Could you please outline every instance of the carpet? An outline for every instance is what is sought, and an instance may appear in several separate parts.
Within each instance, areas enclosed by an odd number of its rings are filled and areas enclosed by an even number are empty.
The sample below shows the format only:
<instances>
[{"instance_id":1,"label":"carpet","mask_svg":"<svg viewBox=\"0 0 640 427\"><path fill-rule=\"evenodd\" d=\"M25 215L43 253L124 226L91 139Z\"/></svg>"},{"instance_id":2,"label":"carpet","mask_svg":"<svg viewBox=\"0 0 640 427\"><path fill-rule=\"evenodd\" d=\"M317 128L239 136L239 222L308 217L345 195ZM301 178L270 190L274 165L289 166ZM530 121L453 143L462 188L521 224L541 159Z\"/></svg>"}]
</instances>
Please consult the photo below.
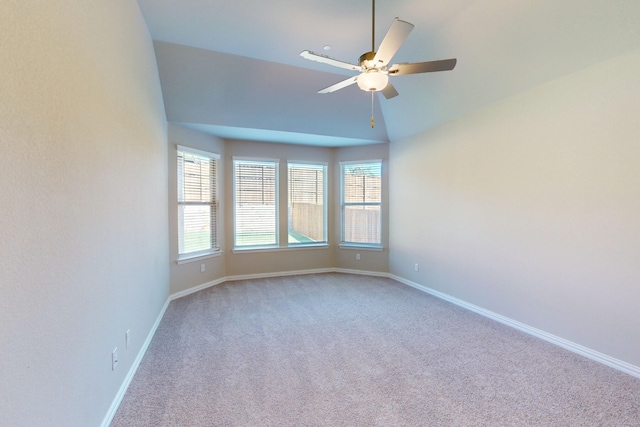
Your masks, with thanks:
<instances>
[{"instance_id":1,"label":"carpet","mask_svg":"<svg viewBox=\"0 0 640 427\"><path fill-rule=\"evenodd\" d=\"M215 286L171 302L113 420L111 427L138 426L640 426L640 380L386 278L332 273L239 281Z\"/></svg>"}]
</instances>

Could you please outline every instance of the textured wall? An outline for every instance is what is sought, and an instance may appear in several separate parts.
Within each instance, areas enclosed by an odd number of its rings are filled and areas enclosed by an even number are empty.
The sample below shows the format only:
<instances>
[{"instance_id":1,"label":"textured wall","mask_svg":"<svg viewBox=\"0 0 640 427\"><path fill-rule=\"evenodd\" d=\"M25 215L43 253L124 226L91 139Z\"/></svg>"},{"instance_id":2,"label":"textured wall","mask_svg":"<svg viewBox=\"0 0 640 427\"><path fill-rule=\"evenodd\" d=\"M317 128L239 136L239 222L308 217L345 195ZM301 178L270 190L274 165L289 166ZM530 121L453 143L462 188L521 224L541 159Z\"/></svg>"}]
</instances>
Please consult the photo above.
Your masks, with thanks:
<instances>
[{"instance_id":1,"label":"textured wall","mask_svg":"<svg viewBox=\"0 0 640 427\"><path fill-rule=\"evenodd\" d=\"M136 2L125 0L30 2L7 0L0 2L0 148L0 201L0 354L0 426L99 426L168 296L168 257L166 124L152 44ZM117 371L111 371L111 351L118 346L121 361ZM132 329L131 347L125 349L125 330Z\"/></svg>"},{"instance_id":2,"label":"textured wall","mask_svg":"<svg viewBox=\"0 0 640 427\"><path fill-rule=\"evenodd\" d=\"M640 50L593 66L511 98L423 134L391 144L391 176L390 272L637 366L640 366L640 342L637 338L637 314L640 297L640 184L640 128L637 113L640 109ZM420 263L420 272L413 271L413 263Z\"/></svg>"}]
</instances>

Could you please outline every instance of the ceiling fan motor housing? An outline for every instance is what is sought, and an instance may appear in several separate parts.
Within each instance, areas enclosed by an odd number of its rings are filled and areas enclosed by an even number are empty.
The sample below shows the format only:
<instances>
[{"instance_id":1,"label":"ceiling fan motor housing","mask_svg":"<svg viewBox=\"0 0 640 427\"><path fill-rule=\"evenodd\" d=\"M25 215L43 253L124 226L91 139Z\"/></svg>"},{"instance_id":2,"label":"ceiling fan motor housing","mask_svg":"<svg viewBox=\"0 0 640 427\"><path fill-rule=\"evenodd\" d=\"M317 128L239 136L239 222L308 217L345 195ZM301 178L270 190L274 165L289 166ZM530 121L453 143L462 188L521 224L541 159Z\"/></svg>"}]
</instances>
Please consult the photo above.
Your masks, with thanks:
<instances>
[{"instance_id":1,"label":"ceiling fan motor housing","mask_svg":"<svg viewBox=\"0 0 640 427\"><path fill-rule=\"evenodd\" d=\"M367 52L360 56L359 59L359 64L363 69L368 70L374 68L376 68L374 62L373 64L374 57L375 59L376 52L370 51L372 52Z\"/></svg>"}]
</instances>

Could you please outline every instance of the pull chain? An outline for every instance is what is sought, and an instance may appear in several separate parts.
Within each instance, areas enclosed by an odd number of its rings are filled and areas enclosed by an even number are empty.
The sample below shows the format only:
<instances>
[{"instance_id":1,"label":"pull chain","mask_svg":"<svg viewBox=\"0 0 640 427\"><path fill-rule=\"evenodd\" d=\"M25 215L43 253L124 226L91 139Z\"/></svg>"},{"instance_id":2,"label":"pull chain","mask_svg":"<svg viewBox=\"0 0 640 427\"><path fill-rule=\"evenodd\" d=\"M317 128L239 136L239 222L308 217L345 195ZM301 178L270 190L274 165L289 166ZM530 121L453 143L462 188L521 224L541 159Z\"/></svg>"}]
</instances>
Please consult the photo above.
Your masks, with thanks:
<instances>
[{"instance_id":1,"label":"pull chain","mask_svg":"<svg viewBox=\"0 0 640 427\"><path fill-rule=\"evenodd\" d=\"M374 128L375 123L374 114L374 91L371 91L371 101L372 99L371 106L371 128Z\"/></svg>"}]
</instances>

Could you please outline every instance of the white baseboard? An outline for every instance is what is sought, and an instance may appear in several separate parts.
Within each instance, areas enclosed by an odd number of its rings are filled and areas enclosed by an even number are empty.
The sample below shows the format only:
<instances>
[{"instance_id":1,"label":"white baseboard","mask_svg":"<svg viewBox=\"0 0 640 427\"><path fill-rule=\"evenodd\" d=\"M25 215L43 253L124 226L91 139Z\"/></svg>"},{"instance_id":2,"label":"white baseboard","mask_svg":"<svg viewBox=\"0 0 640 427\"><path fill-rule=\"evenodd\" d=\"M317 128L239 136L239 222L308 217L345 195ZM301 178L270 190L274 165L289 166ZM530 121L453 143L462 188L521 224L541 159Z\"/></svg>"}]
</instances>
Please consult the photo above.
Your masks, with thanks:
<instances>
[{"instance_id":1,"label":"white baseboard","mask_svg":"<svg viewBox=\"0 0 640 427\"><path fill-rule=\"evenodd\" d=\"M200 291L226 282L245 280L287 276L311 274L334 272L334 269L313 269L309 270L290 271L256 274L241 275L227 276L189 288L185 290L174 293L169 296L169 302Z\"/></svg>"},{"instance_id":2,"label":"white baseboard","mask_svg":"<svg viewBox=\"0 0 640 427\"><path fill-rule=\"evenodd\" d=\"M174 293L170 295L168 300L169 302L183 297L200 291L208 288L214 286L224 283L228 279L225 277L218 279L199 285L189 288L185 290Z\"/></svg>"},{"instance_id":3,"label":"white baseboard","mask_svg":"<svg viewBox=\"0 0 640 427\"><path fill-rule=\"evenodd\" d=\"M118 391L108 411L101 424L101 427L108 427L113 419L136 372L150 344L170 302L170 299L167 299L160 312L140 350Z\"/></svg>"},{"instance_id":4,"label":"white baseboard","mask_svg":"<svg viewBox=\"0 0 640 427\"><path fill-rule=\"evenodd\" d=\"M316 274L336 272L334 268L323 268L321 269L298 270L294 271L285 271L269 273L264 273L241 275L227 276L224 281L233 281L246 280L267 278L300 275Z\"/></svg>"},{"instance_id":5,"label":"white baseboard","mask_svg":"<svg viewBox=\"0 0 640 427\"><path fill-rule=\"evenodd\" d=\"M626 362L617 359L562 338L514 320L438 291L400 277L391 274L387 276L392 279L451 303L511 327L536 337L603 364L638 378L640 378L640 367L635 366Z\"/></svg>"},{"instance_id":6,"label":"white baseboard","mask_svg":"<svg viewBox=\"0 0 640 427\"><path fill-rule=\"evenodd\" d=\"M362 270L348 269L336 268L332 270L332 272L348 274L352 274L369 276L389 278L389 273L383 272L366 271Z\"/></svg>"},{"instance_id":7,"label":"white baseboard","mask_svg":"<svg viewBox=\"0 0 640 427\"><path fill-rule=\"evenodd\" d=\"M330 273L337 273L354 274L389 278L389 274L385 272L376 272L360 270L333 268L322 268L320 269L315 269L275 272L227 276L189 288L185 290L174 293L169 296L169 302L214 286L227 282L246 280L302 275Z\"/></svg>"}]
</instances>

